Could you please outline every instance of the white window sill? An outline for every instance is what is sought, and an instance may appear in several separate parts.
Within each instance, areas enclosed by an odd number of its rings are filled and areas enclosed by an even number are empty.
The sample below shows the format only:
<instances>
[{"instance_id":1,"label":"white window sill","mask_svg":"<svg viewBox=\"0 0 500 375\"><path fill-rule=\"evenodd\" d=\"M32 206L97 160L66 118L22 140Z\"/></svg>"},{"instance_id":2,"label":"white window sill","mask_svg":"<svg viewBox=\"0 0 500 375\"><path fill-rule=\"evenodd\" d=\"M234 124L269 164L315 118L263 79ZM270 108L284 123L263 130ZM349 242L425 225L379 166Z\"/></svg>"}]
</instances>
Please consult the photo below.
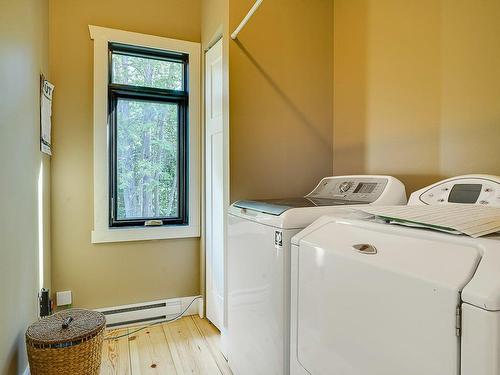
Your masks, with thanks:
<instances>
[{"instance_id":1,"label":"white window sill","mask_svg":"<svg viewBox=\"0 0 500 375\"><path fill-rule=\"evenodd\" d=\"M200 237L200 230L199 226L181 226L173 227L152 227L142 228L138 227L132 228L110 228L102 230L93 230L91 238L92 243L104 243L117 242L138 241L155 240L181 238L189 238Z\"/></svg>"}]
</instances>

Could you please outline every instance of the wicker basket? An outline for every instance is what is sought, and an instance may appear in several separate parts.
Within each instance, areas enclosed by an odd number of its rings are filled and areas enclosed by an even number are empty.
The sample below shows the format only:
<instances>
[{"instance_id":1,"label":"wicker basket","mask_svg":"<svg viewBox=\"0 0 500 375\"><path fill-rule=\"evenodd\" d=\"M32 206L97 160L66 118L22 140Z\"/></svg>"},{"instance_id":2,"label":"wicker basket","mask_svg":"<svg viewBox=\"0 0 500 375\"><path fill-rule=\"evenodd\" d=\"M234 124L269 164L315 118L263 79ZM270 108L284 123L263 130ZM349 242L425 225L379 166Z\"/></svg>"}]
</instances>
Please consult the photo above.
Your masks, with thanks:
<instances>
[{"instance_id":1,"label":"wicker basket","mask_svg":"<svg viewBox=\"0 0 500 375\"><path fill-rule=\"evenodd\" d=\"M26 333L26 342L31 375L53 375L57 374L86 375L99 375L105 324L104 314L97 312L81 309L72 309L63 311L42 319L29 327Z\"/></svg>"}]
</instances>

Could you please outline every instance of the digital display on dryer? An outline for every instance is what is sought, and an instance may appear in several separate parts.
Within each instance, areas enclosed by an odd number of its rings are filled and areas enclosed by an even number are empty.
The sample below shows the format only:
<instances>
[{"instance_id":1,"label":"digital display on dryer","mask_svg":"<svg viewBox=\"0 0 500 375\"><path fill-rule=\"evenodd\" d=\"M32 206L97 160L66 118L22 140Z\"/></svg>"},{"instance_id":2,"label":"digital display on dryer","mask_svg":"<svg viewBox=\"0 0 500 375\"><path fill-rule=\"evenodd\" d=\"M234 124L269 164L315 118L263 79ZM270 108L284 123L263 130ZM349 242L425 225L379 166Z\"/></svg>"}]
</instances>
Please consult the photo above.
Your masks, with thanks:
<instances>
[{"instance_id":1,"label":"digital display on dryer","mask_svg":"<svg viewBox=\"0 0 500 375\"><path fill-rule=\"evenodd\" d=\"M362 193L369 194L373 192L377 185L377 183L359 183L356 187L353 193Z\"/></svg>"},{"instance_id":2,"label":"digital display on dryer","mask_svg":"<svg viewBox=\"0 0 500 375\"><path fill-rule=\"evenodd\" d=\"M482 189L482 184L457 184L453 186L448 199L448 202L453 203L476 203Z\"/></svg>"}]
</instances>

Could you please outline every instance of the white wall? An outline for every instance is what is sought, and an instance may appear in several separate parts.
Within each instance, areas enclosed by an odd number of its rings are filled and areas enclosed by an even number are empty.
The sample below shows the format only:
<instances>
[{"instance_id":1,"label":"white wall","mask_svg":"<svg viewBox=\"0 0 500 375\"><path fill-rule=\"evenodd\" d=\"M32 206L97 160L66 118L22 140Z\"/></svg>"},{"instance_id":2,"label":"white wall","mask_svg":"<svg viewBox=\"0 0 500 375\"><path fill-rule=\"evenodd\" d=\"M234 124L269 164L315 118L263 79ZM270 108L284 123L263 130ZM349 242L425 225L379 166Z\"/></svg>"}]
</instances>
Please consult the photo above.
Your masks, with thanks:
<instances>
[{"instance_id":1,"label":"white wall","mask_svg":"<svg viewBox=\"0 0 500 375\"><path fill-rule=\"evenodd\" d=\"M39 76L41 72L48 73L48 0L18 0L12 1L0 0L0 7L0 103L0 198L1 217L0 234L0 374L14 374L23 372L27 364L25 351L24 334L27 326L37 318L37 309L36 298L39 287L38 179L41 165L43 163L43 207L48 207L50 173L49 160L39 152ZM45 286L49 287L49 246L48 212L44 211L45 226L42 231L44 244Z\"/></svg>"}]
</instances>

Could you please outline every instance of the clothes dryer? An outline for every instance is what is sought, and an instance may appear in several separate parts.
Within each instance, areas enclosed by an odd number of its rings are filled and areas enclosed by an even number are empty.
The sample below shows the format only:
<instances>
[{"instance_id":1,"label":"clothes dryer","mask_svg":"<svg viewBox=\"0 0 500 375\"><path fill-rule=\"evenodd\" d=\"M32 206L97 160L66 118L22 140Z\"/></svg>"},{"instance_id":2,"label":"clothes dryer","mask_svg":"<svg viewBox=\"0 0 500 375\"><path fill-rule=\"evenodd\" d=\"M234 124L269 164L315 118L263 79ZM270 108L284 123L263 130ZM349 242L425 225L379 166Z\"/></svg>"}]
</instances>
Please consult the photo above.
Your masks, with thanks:
<instances>
[{"instance_id":1,"label":"clothes dryer","mask_svg":"<svg viewBox=\"0 0 500 375\"><path fill-rule=\"evenodd\" d=\"M476 239L470 237L382 223L374 219L356 220L333 216L327 216L319 219L293 238L291 265L291 375L500 375L500 234ZM500 206L500 176L470 175L445 180L413 193L408 205L423 205L472 204Z\"/></svg>"}]
</instances>

